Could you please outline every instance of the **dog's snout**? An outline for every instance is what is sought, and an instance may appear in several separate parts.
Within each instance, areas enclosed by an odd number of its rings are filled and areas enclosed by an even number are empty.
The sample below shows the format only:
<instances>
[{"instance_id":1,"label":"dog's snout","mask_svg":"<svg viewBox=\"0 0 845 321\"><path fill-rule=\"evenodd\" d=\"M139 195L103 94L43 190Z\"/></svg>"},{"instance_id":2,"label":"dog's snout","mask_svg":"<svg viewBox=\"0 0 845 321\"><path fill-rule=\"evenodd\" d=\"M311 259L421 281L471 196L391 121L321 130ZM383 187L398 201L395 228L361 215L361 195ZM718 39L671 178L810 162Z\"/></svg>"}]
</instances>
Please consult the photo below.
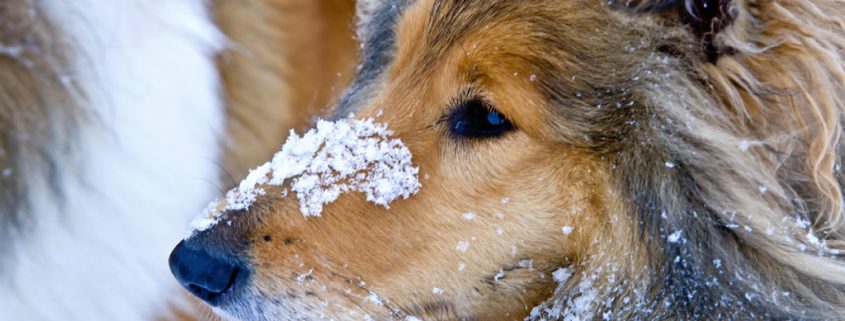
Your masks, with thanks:
<instances>
[{"instance_id":1,"label":"dog's snout","mask_svg":"<svg viewBox=\"0 0 845 321\"><path fill-rule=\"evenodd\" d=\"M170 256L169 263L171 271L179 283L194 295L214 306L218 304L220 296L234 286L239 274L243 271L242 267L233 260L229 260L224 257L217 257L206 251L199 249L195 249L185 245L184 240L175 247Z\"/></svg>"}]
</instances>

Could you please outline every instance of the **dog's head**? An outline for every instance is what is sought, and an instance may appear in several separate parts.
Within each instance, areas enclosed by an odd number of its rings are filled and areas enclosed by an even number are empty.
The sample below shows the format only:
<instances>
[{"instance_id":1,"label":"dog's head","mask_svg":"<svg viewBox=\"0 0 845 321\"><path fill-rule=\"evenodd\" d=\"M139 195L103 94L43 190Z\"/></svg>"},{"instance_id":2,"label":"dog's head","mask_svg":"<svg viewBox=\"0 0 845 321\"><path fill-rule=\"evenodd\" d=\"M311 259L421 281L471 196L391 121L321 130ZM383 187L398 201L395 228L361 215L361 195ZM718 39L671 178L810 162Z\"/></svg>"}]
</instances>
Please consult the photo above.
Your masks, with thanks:
<instances>
[{"instance_id":1,"label":"dog's head","mask_svg":"<svg viewBox=\"0 0 845 321\"><path fill-rule=\"evenodd\" d=\"M281 153L210 210L213 226L194 233L174 250L170 264L180 282L222 314L246 320L404 318L490 320L573 316L582 319L604 316L699 318L732 316L813 317L790 309L807 302L843 299L830 282L842 282L843 276L821 277L818 287L836 295L809 298L808 286L767 279L801 270L802 277L815 278L819 268L844 269L838 262L797 250L800 244L820 254L830 247L810 238L803 220L811 218L827 240L839 237L842 230L824 215L839 210L837 200L804 202L801 197L839 191L832 169L838 155L772 137L781 130L799 130L812 144L821 134L839 137L840 130L805 131L807 123L826 123L812 112L791 109L797 102L811 101L839 117L842 97L826 91L815 92L829 99L775 92L772 88L813 92L803 84L819 79L795 73L790 66L761 67L764 62L785 61L794 48L763 48L776 37L764 32L744 1L642 1L624 4L602 1L420 1L376 1L364 6L360 34L364 49L360 73L336 108L336 118L300 139L291 139ZM799 1L792 8L767 3L753 9L806 11L815 5ZM769 77L765 67L783 71L788 77ZM825 168L804 171L807 158ZM815 63L797 54L796 66ZM774 289L782 291L770 298L756 296ZM843 89L829 78L828 90ZM786 114L796 121L778 120Z\"/></svg>"}]
</instances>

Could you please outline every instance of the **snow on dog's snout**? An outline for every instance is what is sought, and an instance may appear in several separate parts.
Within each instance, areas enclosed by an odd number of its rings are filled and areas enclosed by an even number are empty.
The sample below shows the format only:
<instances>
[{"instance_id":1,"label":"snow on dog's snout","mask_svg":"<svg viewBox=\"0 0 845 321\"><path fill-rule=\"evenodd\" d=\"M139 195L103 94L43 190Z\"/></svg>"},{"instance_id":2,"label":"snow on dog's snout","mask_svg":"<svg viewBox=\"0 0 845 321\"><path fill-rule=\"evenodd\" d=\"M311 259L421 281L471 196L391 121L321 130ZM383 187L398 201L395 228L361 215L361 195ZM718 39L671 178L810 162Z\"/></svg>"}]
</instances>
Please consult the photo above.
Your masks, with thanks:
<instances>
[{"instance_id":1,"label":"snow on dog's snout","mask_svg":"<svg viewBox=\"0 0 845 321\"><path fill-rule=\"evenodd\" d=\"M256 168L234 189L228 192L224 202L214 201L206 211L193 220L191 224L194 232L203 231L216 224L223 212L249 209L256 198L267 193L264 186L281 186L289 181L289 189L296 193L302 214L307 217L320 215L324 205L335 201L342 193L355 191L364 193L368 201L388 208L390 203L400 197L405 198L417 193L421 185L418 178L419 168L413 166L411 153L400 139L389 137L393 134L386 125L375 123L372 119L360 120L350 118L333 122L320 120L315 127L300 137L292 131L282 149L267 163ZM282 194L287 194L287 188Z\"/></svg>"}]
</instances>

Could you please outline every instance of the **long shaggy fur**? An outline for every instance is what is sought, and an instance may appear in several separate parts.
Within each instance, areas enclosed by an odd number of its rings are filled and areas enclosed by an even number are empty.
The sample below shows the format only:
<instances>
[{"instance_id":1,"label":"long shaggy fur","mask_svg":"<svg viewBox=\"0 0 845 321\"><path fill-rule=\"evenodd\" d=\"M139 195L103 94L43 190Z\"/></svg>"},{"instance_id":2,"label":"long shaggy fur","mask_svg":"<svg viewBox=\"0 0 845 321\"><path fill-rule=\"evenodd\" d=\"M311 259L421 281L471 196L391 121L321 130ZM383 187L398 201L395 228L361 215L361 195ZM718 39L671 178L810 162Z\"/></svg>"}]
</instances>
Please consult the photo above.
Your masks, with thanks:
<instances>
[{"instance_id":1,"label":"long shaggy fur","mask_svg":"<svg viewBox=\"0 0 845 321\"><path fill-rule=\"evenodd\" d=\"M180 244L226 262L236 262L250 273L217 309L251 320L310 317L343 311L400 319L414 315L456 319L479 319L528 314L526 302L541 304L529 312L528 320L611 319L636 320L845 320L845 225L841 171L845 109L845 3L841 0L702 0L554 1L374 0L359 5L359 33L363 50L359 73L334 112L338 118L353 112L385 120L411 149L424 177L421 193L388 209L371 207L361 199L343 196L319 220L302 218L292 205L295 199L268 192L250 209L223 214L227 222L192 236ZM450 108L463 108L467 99L486 101L513 120L516 131L472 142L449 136ZM475 211L473 224L448 214L469 209ZM513 201L491 204L489 198L514 195ZM470 236L472 248L460 247L451 244ZM559 285L544 277L562 265L556 276ZM479 92L455 97L466 86ZM457 259L462 264L457 272L449 268Z\"/></svg>"},{"instance_id":2,"label":"long shaggy fur","mask_svg":"<svg viewBox=\"0 0 845 321\"><path fill-rule=\"evenodd\" d=\"M589 81L613 88L624 74L635 80L616 97L636 101L636 108L596 112L593 103L583 103L591 109L578 116L561 95L575 85L551 74L541 78L558 80L545 85L553 102L558 98L569 121L583 125L583 132L562 135L592 137L586 144L614 163L614 178L635 231L620 228L602 244L603 251L585 260L578 274L545 303L545 307L562 307L585 294L576 286L584 280L608 277L611 270L623 269L625 277L602 285L593 315L625 319L808 319L825 320L845 318L845 275L841 162L845 85L845 2L837 0L809 1L642 0L610 2L612 20L620 22L620 32L605 39L561 39L561 53L582 50L583 65L596 65ZM390 36L367 31L386 21L371 13L364 17L363 37L392 40ZM472 23L477 20L446 19L451 29L437 28L446 40L460 33L460 22ZM559 20L553 20L544 31L557 36L572 34L578 27L561 26ZM631 46L631 57L595 54L624 50L613 46L634 39L640 43ZM480 12L487 5L443 2L443 17L463 6L474 6ZM490 3L487 16L520 10ZM639 66L628 63L639 59L638 52L660 52ZM386 14L405 5L400 1L378 12ZM623 260L633 252L646 259ZM539 308L536 318L550 318ZM445 44L433 39L432 49Z\"/></svg>"},{"instance_id":3,"label":"long shaggy fur","mask_svg":"<svg viewBox=\"0 0 845 321\"><path fill-rule=\"evenodd\" d=\"M31 218L27 217L26 180L57 180L63 174L54 159L56 153L67 152L71 135L79 116L79 107L74 103L82 96L70 76L69 61L71 54L64 36L49 19L36 1L22 1L6 1L0 4L0 85L0 171L0 253L5 253L12 231L31 228ZM39 174L28 177L19 174L28 172L34 168L45 168ZM64 108L50 108L60 105Z\"/></svg>"},{"instance_id":4,"label":"long shaggy fur","mask_svg":"<svg viewBox=\"0 0 845 321\"><path fill-rule=\"evenodd\" d=\"M665 61L652 61L643 68L658 71L640 88L631 89L645 105L634 117L639 124L628 139L608 148L618 152L615 157L617 183L631 206L632 221L640 226L637 241L646 253L661 253L660 258L652 258L644 270L632 269L631 279L646 277L649 281L633 287L639 298L634 306L622 299L632 293L617 289L631 287L631 281L607 284L602 295L611 308L595 312L612 312L614 317L640 319L667 318L690 319L805 319L828 320L845 318L845 264L843 260L842 147L842 123L845 110L845 3L839 1L704 1L642 1L621 10L634 13L630 19L639 20L646 13L661 12L661 19L628 22L646 32L645 39L681 61L682 69L668 70ZM677 34L665 32L667 26L699 15L692 11L703 4L724 5L723 16L711 18L733 21L712 35L712 42L692 43L670 40L681 45L670 47L665 41L694 27L686 23L676 26ZM585 271L593 271L619 258L599 255ZM607 253L638 252L630 249ZM674 232L682 238L669 240Z\"/></svg>"}]
</instances>

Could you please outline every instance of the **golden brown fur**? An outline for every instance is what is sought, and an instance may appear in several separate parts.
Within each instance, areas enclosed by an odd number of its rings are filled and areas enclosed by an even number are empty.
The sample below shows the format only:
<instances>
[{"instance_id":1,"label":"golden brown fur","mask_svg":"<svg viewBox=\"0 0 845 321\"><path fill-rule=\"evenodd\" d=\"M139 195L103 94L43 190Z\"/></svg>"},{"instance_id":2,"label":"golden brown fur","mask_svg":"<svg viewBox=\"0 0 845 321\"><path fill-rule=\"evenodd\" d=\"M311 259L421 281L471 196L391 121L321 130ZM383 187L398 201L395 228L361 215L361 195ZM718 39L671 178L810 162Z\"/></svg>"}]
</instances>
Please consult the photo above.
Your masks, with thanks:
<instances>
[{"instance_id":1,"label":"golden brown fur","mask_svg":"<svg viewBox=\"0 0 845 321\"><path fill-rule=\"evenodd\" d=\"M329 317L339 319L402 319L413 315L422 319L503 320L528 318L725 320L768 319L836 320L845 318L845 276L842 186L842 123L845 110L845 2L837 0L635 1L496 1L418 0L375 4L362 27L362 71L336 109L342 117L349 111L387 123L409 147L424 179L420 193L387 209L368 204L361 195L346 195L326 207L321 218L303 218L293 197L283 197L280 189L272 189L248 210L226 214L231 225L221 224L186 241L191 246L247 260L251 277L220 311L241 319L266 320ZM511 120L518 130L494 139L468 140L453 136L442 120L452 109L471 99L483 99ZM562 266L572 275L559 286L550 275ZM455 249L461 241L470 244L466 252ZM478 216L471 222L461 216L469 211Z\"/></svg>"}]
</instances>

